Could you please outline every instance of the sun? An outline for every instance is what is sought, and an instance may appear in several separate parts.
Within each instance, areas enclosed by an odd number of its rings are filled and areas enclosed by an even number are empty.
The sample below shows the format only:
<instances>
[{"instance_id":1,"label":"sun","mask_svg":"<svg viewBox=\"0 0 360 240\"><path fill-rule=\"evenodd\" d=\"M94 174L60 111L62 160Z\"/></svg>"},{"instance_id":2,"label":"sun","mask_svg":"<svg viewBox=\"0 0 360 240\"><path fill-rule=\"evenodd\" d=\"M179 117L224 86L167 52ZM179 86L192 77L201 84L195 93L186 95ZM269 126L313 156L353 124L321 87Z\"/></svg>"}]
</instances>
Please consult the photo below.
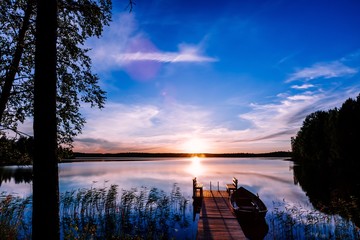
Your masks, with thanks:
<instances>
[{"instance_id":1,"label":"sun","mask_svg":"<svg viewBox=\"0 0 360 240\"><path fill-rule=\"evenodd\" d=\"M192 138L185 142L183 146L184 151L188 153L205 153L209 151L209 144L205 140L198 138Z\"/></svg>"}]
</instances>

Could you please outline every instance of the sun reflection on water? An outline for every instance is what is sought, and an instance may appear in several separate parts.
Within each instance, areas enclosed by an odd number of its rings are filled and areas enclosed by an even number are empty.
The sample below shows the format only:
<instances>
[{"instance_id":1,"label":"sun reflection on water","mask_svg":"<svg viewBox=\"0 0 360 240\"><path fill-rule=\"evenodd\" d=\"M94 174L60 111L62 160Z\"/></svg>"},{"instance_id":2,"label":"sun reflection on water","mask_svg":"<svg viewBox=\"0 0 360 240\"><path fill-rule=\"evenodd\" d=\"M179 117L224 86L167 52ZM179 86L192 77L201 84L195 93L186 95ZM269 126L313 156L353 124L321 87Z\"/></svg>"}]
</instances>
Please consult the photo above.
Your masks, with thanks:
<instances>
[{"instance_id":1,"label":"sun reflection on water","mask_svg":"<svg viewBox=\"0 0 360 240\"><path fill-rule=\"evenodd\" d=\"M197 156L194 156L189 159L191 162L189 166L187 168L187 172L191 174L191 175L195 177L199 177L199 176L203 175L203 174L205 170L203 164L201 162L201 158Z\"/></svg>"}]
</instances>

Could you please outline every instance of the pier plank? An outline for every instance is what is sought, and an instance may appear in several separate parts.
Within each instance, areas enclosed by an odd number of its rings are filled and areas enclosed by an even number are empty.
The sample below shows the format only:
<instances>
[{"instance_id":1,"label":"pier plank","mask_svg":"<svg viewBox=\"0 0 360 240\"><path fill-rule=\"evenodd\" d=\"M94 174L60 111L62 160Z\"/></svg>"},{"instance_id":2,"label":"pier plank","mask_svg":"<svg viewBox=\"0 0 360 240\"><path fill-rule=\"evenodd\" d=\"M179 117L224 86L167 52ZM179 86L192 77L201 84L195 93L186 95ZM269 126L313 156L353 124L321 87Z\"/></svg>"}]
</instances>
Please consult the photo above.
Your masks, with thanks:
<instances>
[{"instance_id":1,"label":"pier plank","mask_svg":"<svg viewBox=\"0 0 360 240\"><path fill-rule=\"evenodd\" d=\"M198 229L197 238L198 240L205 239L247 239L244 234L237 219L232 213L229 206L228 199L228 193L225 191L214 191L204 190L203 196L202 206L198 223Z\"/></svg>"}]
</instances>

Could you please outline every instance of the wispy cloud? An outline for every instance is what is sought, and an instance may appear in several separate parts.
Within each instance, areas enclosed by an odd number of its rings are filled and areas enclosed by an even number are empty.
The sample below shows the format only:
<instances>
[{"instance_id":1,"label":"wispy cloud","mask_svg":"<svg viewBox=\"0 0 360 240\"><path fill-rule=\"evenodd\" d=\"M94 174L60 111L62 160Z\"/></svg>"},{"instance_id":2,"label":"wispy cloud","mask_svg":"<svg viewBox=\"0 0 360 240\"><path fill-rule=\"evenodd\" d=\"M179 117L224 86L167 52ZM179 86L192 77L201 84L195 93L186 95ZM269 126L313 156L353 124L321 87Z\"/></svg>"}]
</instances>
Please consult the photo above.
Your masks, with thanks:
<instances>
[{"instance_id":1,"label":"wispy cloud","mask_svg":"<svg viewBox=\"0 0 360 240\"><path fill-rule=\"evenodd\" d=\"M149 104L134 104L128 105L117 103L108 103L106 108L100 114L92 109L85 109L83 110L88 120L82 135L77 138L74 146L77 151L117 152L122 151L140 151L144 149L152 149L152 151L181 151L181 145L185 142L201 132L208 121L208 112L195 106L178 104L174 103L167 106L160 106Z\"/></svg>"},{"instance_id":2,"label":"wispy cloud","mask_svg":"<svg viewBox=\"0 0 360 240\"><path fill-rule=\"evenodd\" d=\"M108 103L102 113L84 110L88 120L82 135L77 137L74 151L99 152L146 151L158 152L163 151L185 151L182 147L186 141L196 138L204 139L211 147L209 152L252 152L282 150L290 150L290 138L295 135L307 115L318 110L327 110L339 106L349 97L356 97L359 86L346 89L346 84L333 84L331 80L326 79L336 78L336 81L341 82L341 77L350 77L358 73L358 69L349 67L350 63L339 61L316 63L309 67L297 70L285 80L289 85L287 91L278 94L271 102L246 104L252 100L247 98L241 99L240 104L233 102L240 97L229 96L229 101L217 109L214 107L190 105L174 102L168 105L161 103L140 102L132 104ZM151 41L147 35L139 30L134 17L125 16L123 20L115 22L119 32L124 34L117 38L110 34L94 51L96 66L101 66L106 70L111 69L123 69L134 76L150 67L155 70L161 63L198 62L215 62L216 58L208 57L204 52L202 46L182 44L178 46L178 51L161 51ZM225 112L227 107L237 112L228 116ZM318 81L312 84L307 81L319 78L326 81ZM223 116L220 120L216 121L219 115ZM299 84L292 83L300 80ZM168 66L175 67L175 63ZM146 76L152 75L147 72ZM145 61L144 65L140 64Z\"/></svg>"},{"instance_id":3,"label":"wispy cloud","mask_svg":"<svg viewBox=\"0 0 360 240\"><path fill-rule=\"evenodd\" d=\"M110 28L107 28L100 39L92 39L86 43L91 50L91 54L94 64L100 71L123 68L127 70L128 65L136 62L147 61L151 61L159 63L175 63L186 62L190 63L213 62L219 61L217 58L207 56L203 53L202 44L196 45L185 44L185 43L178 44L178 51L171 52L159 50L146 33L139 28L134 14L120 14L115 17Z\"/></svg>"},{"instance_id":4,"label":"wispy cloud","mask_svg":"<svg viewBox=\"0 0 360 240\"><path fill-rule=\"evenodd\" d=\"M260 105L261 104L252 104L249 112L242 114L236 119L230 121L240 121L244 119L251 123L251 127L240 129L234 129L230 126L212 122L215 115L220 113L197 106L185 105L176 103L166 106L160 106L148 104L127 105L116 103L111 103L99 114L93 110L85 111L88 121L82 135L77 138L74 145L75 151L100 152L141 151L185 151L181 148L188 141L194 138L205 139L209 147L209 152L232 152L253 151L251 152L282 150L289 149L290 137L296 133L301 123L300 118L295 121L289 121L300 111L315 103L321 96L303 95L288 96L277 103ZM302 112L304 118L311 110Z\"/></svg>"},{"instance_id":5,"label":"wispy cloud","mask_svg":"<svg viewBox=\"0 0 360 240\"><path fill-rule=\"evenodd\" d=\"M118 64L114 64L114 59L109 56L115 53L123 53L128 45L130 40L134 38L140 34L138 25L135 19L135 14L130 14L120 13L122 14L115 15L111 24L111 26L105 28L101 38L91 38L86 42L86 46L92 50L89 53L92 59L93 65L97 71L101 71L114 69L114 68Z\"/></svg>"},{"instance_id":6,"label":"wispy cloud","mask_svg":"<svg viewBox=\"0 0 360 240\"><path fill-rule=\"evenodd\" d=\"M311 80L318 78L325 78L325 79L338 77L342 77L351 76L357 73L359 69L352 68L345 65L342 62L338 61L333 61L335 62L325 63L317 63L310 67L305 68L301 69L290 75L290 76L286 81L286 82L290 82L298 80L308 81Z\"/></svg>"},{"instance_id":7,"label":"wispy cloud","mask_svg":"<svg viewBox=\"0 0 360 240\"><path fill-rule=\"evenodd\" d=\"M126 53L112 56L116 59L116 61L120 63L125 63L135 61L146 61L167 62L171 63L184 62L212 62L219 61L215 58L213 58L199 55L197 52L137 52L133 53Z\"/></svg>"},{"instance_id":8,"label":"wispy cloud","mask_svg":"<svg viewBox=\"0 0 360 240\"><path fill-rule=\"evenodd\" d=\"M240 113L237 118L228 119L228 121L238 122L247 121L243 127L233 127L222 122L215 122L214 118L221 113L222 109L209 109L204 107L174 103L164 105L152 104L134 104L128 105L117 103L109 103L105 109L99 115L98 111L83 109L88 121L82 135L78 136L74 144L75 151L98 152L145 151L151 152L186 151L184 145L193 139L204 139L209 147L209 152L260 152L290 149L290 138L295 136L306 116L311 113L318 110L326 110L338 107L349 97L356 97L359 88L351 88L340 91L331 90L325 91L308 91L296 94L281 94L271 103L260 104L254 103L250 105L250 109L245 113Z\"/></svg>"},{"instance_id":9,"label":"wispy cloud","mask_svg":"<svg viewBox=\"0 0 360 240\"><path fill-rule=\"evenodd\" d=\"M249 129L250 134L244 135L237 140L237 142L253 142L255 141L264 142L264 140L270 140L271 142L282 141L286 141L290 144L290 137L296 134L306 116L313 112L320 110L328 110L340 106L348 97L355 97L358 93L358 89L353 88L349 89L344 89L341 91L328 90L328 91L305 92L293 95L280 95L279 99L273 103L263 104L251 104L252 109L248 112L238 116L252 123Z\"/></svg>"},{"instance_id":10,"label":"wispy cloud","mask_svg":"<svg viewBox=\"0 0 360 240\"><path fill-rule=\"evenodd\" d=\"M294 85L290 87L293 89L295 89L302 90L315 87L313 84L305 84L301 85Z\"/></svg>"}]
</instances>

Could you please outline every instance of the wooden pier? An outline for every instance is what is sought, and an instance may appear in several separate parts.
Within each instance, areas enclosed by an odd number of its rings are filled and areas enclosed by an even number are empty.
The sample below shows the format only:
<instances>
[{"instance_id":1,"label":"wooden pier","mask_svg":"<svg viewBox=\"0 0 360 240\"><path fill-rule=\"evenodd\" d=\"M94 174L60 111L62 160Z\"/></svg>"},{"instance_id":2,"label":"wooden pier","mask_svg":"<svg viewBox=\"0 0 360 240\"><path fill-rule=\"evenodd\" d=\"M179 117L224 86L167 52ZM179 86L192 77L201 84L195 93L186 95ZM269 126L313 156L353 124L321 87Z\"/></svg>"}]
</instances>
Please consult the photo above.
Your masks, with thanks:
<instances>
[{"instance_id":1,"label":"wooden pier","mask_svg":"<svg viewBox=\"0 0 360 240\"><path fill-rule=\"evenodd\" d=\"M236 217L231 212L228 199L229 195L226 191L211 190L203 190L203 196L201 202L200 219L199 217L198 226L197 239L238 239L247 239L244 234Z\"/></svg>"}]
</instances>

